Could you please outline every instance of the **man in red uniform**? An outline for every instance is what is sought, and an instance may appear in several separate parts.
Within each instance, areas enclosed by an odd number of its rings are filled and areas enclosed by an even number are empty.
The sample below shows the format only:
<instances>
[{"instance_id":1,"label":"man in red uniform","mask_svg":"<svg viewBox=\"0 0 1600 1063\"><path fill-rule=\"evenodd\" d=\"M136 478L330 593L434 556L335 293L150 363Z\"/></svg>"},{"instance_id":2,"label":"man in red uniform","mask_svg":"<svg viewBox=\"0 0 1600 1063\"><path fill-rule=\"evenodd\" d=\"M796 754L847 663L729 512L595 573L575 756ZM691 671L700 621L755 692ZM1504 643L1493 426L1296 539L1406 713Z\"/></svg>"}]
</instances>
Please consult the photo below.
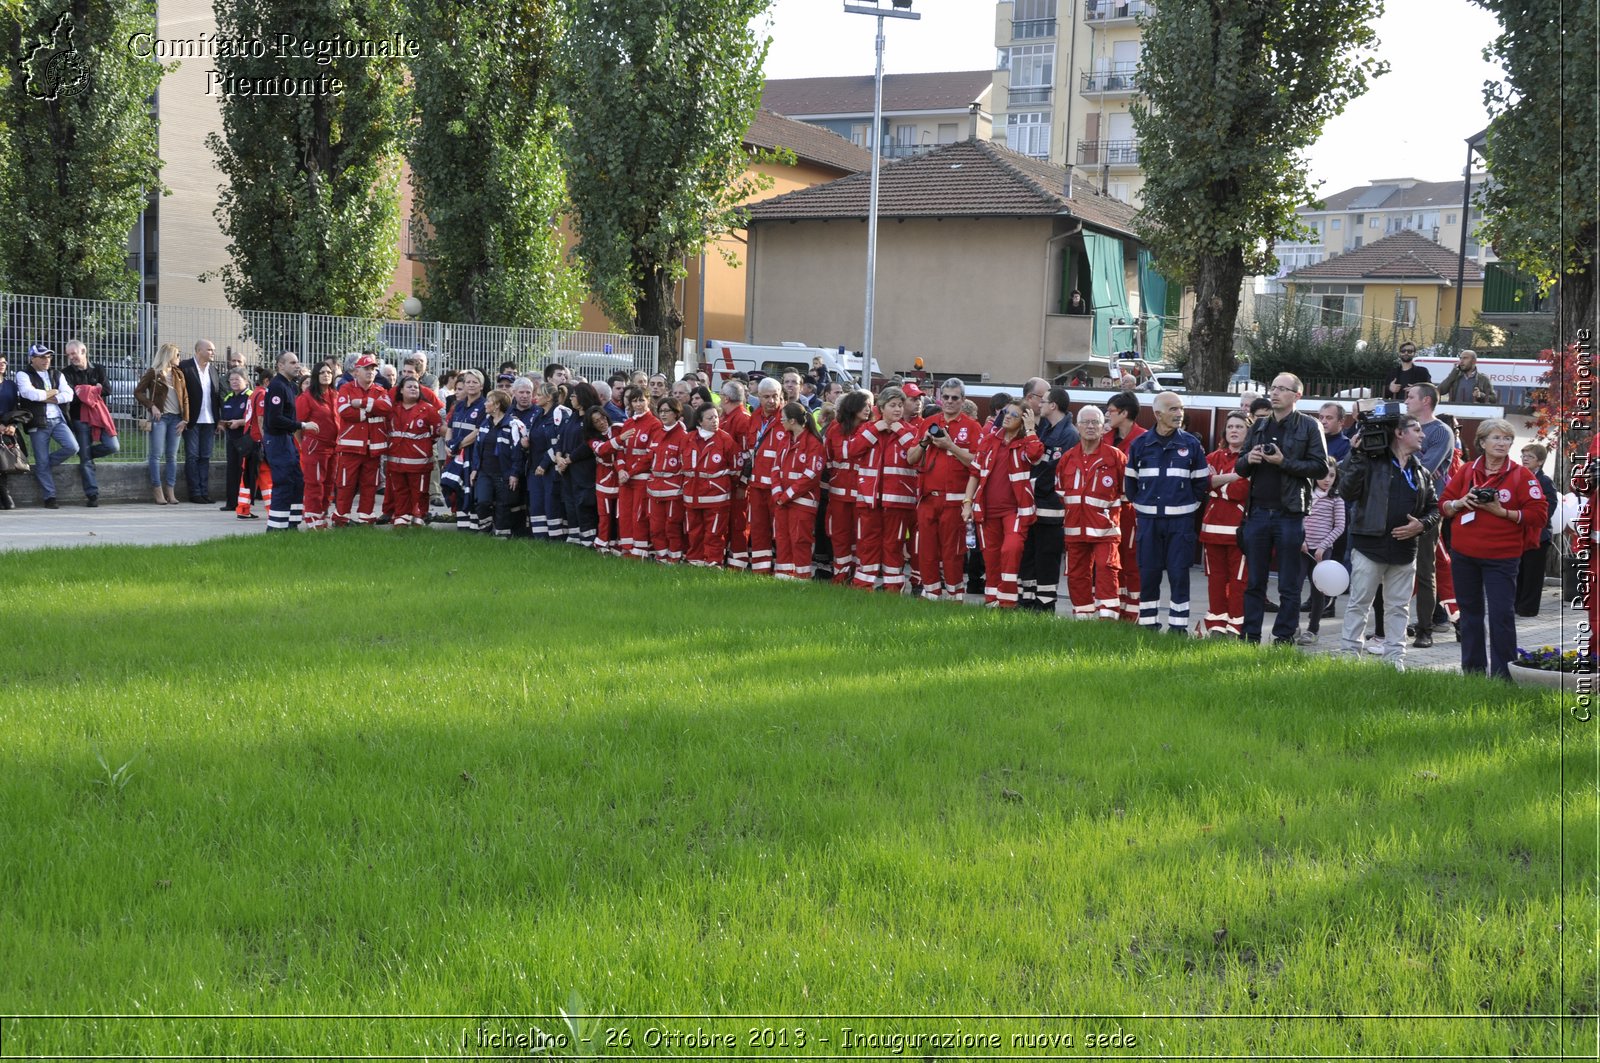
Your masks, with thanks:
<instances>
[{"instance_id":1,"label":"man in red uniform","mask_svg":"<svg viewBox=\"0 0 1600 1063\"><path fill-rule=\"evenodd\" d=\"M1108 441L1126 456L1132 444L1145 430L1135 423L1141 406L1134 393L1124 391L1112 396L1105 411ZM1119 571L1119 590L1121 606L1121 619L1130 623L1138 621L1141 584L1138 564L1123 564ZM1119 550L1121 557L1131 560L1135 557L1136 517L1133 506L1122 506Z\"/></svg>"},{"instance_id":2,"label":"man in red uniform","mask_svg":"<svg viewBox=\"0 0 1600 1063\"><path fill-rule=\"evenodd\" d=\"M1076 619L1117 619L1120 605L1118 579L1122 564L1120 553L1120 511L1122 493L1126 459L1122 451L1104 442L1105 423L1100 410L1092 405L1081 408L1075 419L1081 442L1065 451L1056 469L1056 489L1063 505L1063 529L1067 558L1066 569L1069 595Z\"/></svg>"},{"instance_id":3,"label":"man in red uniform","mask_svg":"<svg viewBox=\"0 0 1600 1063\"><path fill-rule=\"evenodd\" d=\"M760 407L754 417L753 459L751 481L747 490L747 530L750 552L750 567L754 572L770 575L774 572L775 532L775 516L771 496L777 484L778 461L789 442L788 432L783 427L779 405L781 389L778 381L769 377L762 380L757 389L760 400Z\"/></svg>"},{"instance_id":4,"label":"man in red uniform","mask_svg":"<svg viewBox=\"0 0 1600 1063\"><path fill-rule=\"evenodd\" d=\"M965 384L958 378L949 378L939 388L940 416L929 419L920 442L909 450L906 457L920 472L920 496L917 513L917 568L924 598L961 601L964 595L966 550L965 523L960 510L983 428L977 421L961 412Z\"/></svg>"},{"instance_id":5,"label":"man in red uniform","mask_svg":"<svg viewBox=\"0 0 1600 1063\"><path fill-rule=\"evenodd\" d=\"M335 412L339 425L335 471L334 525L342 527L351 522L371 524L376 518L376 490L379 465L388 446L388 421L394 405L389 390L375 383L377 361L372 355L362 354L353 365L353 379L337 389Z\"/></svg>"}]
</instances>

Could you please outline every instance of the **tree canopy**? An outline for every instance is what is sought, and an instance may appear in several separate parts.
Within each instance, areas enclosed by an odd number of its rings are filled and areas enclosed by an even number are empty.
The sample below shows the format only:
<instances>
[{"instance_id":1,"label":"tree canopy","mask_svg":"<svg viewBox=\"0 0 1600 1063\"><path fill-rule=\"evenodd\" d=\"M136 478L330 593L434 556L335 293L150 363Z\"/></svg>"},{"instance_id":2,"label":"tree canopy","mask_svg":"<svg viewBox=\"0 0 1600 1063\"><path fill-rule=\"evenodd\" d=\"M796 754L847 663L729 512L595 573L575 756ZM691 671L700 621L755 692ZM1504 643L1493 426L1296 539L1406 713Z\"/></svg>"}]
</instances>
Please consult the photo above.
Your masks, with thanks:
<instances>
[{"instance_id":1,"label":"tree canopy","mask_svg":"<svg viewBox=\"0 0 1600 1063\"><path fill-rule=\"evenodd\" d=\"M701 253L710 240L741 225L737 204L746 195L744 136L759 104L768 41L751 26L770 0L565 0L570 14L565 50L566 102L572 120L560 137L578 241L575 249L587 283L613 320L660 339L663 363L675 359L674 335L682 323L672 301L673 283L684 273L684 258Z\"/></svg>"},{"instance_id":2,"label":"tree canopy","mask_svg":"<svg viewBox=\"0 0 1600 1063\"><path fill-rule=\"evenodd\" d=\"M1275 270L1274 244L1302 234L1295 211L1312 200L1305 154L1327 122L1387 69L1371 52L1376 40L1370 23L1382 12L1382 0L1324 0L1288 3L1278 0L1162 0L1143 21L1142 58L1134 82L1142 96L1132 107L1146 182L1139 228L1164 274L1196 288L1197 301L1186 369L1190 386L1221 389L1234 368L1233 341L1241 285L1247 273Z\"/></svg>"},{"instance_id":3,"label":"tree canopy","mask_svg":"<svg viewBox=\"0 0 1600 1063\"><path fill-rule=\"evenodd\" d=\"M158 61L140 58L126 44L134 34L155 31L155 4L136 0L106 0L91 11L88 6L6 1L0 23L7 59L0 77L0 217L0 281L16 290L56 296L114 300L136 298L139 279L128 263L127 241L152 193L161 192L155 123L148 103L163 74Z\"/></svg>"}]
</instances>

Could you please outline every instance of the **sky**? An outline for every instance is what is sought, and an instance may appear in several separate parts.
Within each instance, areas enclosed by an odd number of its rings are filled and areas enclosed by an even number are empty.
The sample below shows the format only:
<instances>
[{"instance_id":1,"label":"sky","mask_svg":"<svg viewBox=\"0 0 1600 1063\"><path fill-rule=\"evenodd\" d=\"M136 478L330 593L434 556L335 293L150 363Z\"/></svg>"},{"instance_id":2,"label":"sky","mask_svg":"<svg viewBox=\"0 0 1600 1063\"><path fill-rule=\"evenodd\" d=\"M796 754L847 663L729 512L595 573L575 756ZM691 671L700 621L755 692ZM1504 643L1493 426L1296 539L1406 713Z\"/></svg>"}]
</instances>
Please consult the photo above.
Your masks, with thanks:
<instances>
[{"instance_id":1,"label":"sky","mask_svg":"<svg viewBox=\"0 0 1600 1063\"><path fill-rule=\"evenodd\" d=\"M1501 75L1498 67L1482 60L1481 52L1496 34L1498 24L1490 13L1466 0L1391 0L1377 24L1379 56L1390 63L1391 72L1371 83L1367 93L1330 122L1309 154L1312 182L1325 195L1376 179L1408 177L1432 181L1458 180L1465 160L1465 139L1488 125L1482 97L1483 82ZM770 13L772 42L765 72L769 79L873 73L875 20L843 11L843 0L776 0ZM992 69L996 61L994 0L914 0L920 21L886 19L885 73Z\"/></svg>"}]
</instances>

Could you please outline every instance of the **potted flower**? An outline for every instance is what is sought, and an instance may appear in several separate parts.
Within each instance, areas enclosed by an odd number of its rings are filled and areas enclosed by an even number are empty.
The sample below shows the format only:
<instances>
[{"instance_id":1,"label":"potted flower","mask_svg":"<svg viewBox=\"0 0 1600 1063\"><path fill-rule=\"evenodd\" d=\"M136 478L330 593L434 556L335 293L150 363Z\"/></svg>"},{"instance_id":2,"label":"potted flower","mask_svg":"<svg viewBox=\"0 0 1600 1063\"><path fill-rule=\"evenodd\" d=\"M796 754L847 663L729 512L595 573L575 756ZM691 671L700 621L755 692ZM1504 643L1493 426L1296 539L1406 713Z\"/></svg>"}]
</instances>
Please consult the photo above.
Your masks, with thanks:
<instances>
[{"instance_id":1,"label":"potted flower","mask_svg":"<svg viewBox=\"0 0 1600 1063\"><path fill-rule=\"evenodd\" d=\"M1574 649L1564 650L1557 647L1546 645L1535 650L1517 649L1515 659L1508 664L1513 680L1523 685L1537 685L1578 691L1580 680L1592 686L1596 670L1594 656Z\"/></svg>"}]
</instances>

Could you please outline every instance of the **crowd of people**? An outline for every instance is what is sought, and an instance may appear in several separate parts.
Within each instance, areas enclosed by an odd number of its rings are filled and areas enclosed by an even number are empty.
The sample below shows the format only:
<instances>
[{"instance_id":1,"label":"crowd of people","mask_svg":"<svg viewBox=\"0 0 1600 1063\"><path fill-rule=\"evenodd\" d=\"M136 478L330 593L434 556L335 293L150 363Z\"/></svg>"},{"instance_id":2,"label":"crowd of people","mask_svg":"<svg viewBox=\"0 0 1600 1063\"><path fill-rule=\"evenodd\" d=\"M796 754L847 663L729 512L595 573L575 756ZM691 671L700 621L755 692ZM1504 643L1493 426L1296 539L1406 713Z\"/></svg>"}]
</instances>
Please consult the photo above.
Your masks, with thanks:
<instances>
[{"instance_id":1,"label":"crowd of people","mask_svg":"<svg viewBox=\"0 0 1600 1063\"><path fill-rule=\"evenodd\" d=\"M228 481L223 506L254 520L253 498L265 499L268 532L382 523L403 527L447 518L460 530L558 541L641 560L734 568L784 579L819 579L939 600L962 599L978 579L988 606L1055 611L1064 574L1072 616L1259 642L1272 612L1271 643L1312 645L1334 597L1312 588L1303 630L1301 596L1312 567L1333 561L1349 573L1341 650L1377 653L1403 671L1406 644L1426 648L1439 631L1457 630L1464 671L1504 675L1515 650L1515 613L1536 614L1550 535L1544 448L1533 444L1512 462L1513 428L1498 418L1478 424L1479 456L1464 454L1452 423L1434 413L1440 390L1425 380L1404 385L1405 413L1380 426L1351 425L1339 404L1327 403L1315 418L1297 411L1302 384L1288 373L1226 415L1214 450L1188 431L1181 395L1165 391L1152 398L1153 428L1140 427L1141 397L1126 391L1074 411L1068 390L1036 377L983 416L955 377L925 396L916 381L894 383L875 394L795 371L751 381L734 375L713 392L706 374L615 373L602 387L552 363L531 377L504 363L492 382L477 368L431 377L423 354L388 367L370 353L304 367L287 351L269 371L211 365L212 345L202 340L191 359L164 344L134 391L151 433L149 468L156 504L174 504L176 440L184 438L191 500L209 501L206 448L190 448L190 431L226 439ZM50 378L48 348L35 348L18 403L41 424L29 428L42 467L82 439L77 403L96 398ZM1208 582L1208 609L1196 623L1189 617L1190 569L1200 560Z\"/></svg>"}]
</instances>

